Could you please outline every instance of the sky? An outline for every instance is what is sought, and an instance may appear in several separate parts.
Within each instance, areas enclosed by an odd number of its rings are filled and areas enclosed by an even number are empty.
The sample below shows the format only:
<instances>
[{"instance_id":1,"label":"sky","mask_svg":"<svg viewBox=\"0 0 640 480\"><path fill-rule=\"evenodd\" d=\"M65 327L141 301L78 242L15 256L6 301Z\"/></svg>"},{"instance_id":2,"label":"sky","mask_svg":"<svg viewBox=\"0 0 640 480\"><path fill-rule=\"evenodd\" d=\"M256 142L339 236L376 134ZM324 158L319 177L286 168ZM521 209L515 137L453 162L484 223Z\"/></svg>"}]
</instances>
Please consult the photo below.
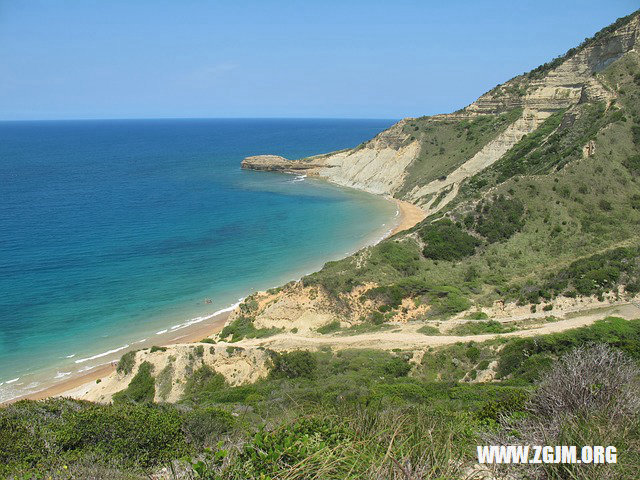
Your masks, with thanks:
<instances>
[{"instance_id":1,"label":"sky","mask_svg":"<svg viewBox=\"0 0 640 480\"><path fill-rule=\"evenodd\" d=\"M638 8L637 0L534 0L363 1L189 0L0 0L0 120L128 118L227 117L396 118L449 112L462 108L496 85L566 52L596 31Z\"/></svg>"}]
</instances>

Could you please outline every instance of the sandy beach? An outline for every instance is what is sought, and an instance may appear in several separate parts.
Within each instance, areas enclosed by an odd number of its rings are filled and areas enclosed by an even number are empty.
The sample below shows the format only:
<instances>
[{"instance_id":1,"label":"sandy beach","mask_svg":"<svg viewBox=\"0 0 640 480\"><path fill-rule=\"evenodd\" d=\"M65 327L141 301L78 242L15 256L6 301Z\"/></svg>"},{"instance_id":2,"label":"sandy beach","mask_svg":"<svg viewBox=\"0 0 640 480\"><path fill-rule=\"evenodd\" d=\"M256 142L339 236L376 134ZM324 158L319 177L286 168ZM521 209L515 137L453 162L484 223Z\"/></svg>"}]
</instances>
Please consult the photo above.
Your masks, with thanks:
<instances>
[{"instance_id":1,"label":"sandy beach","mask_svg":"<svg viewBox=\"0 0 640 480\"><path fill-rule=\"evenodd\" d=\"M414 226L426 217L426 212L421 208L415 205L405 201L394 199L398 207L400 216L398 224L392 231L390 235L395 235L395 234L408 229Z\"/></svg>"},{"instance_id":2,"label":"sandy beach","mask_svg":"<svg viewBox=\"0 0 640 480\"><path fill-rule=\"evenodd\" d=\"M44 389L37 392L13 399L5 403L12 403L23 399L38 400L56 396L60 396L67 392L69 392L107 376L115 370L116 360L109 364L99 366L86 373L68 378L51 385ZM147 348L153 345L163 346L181 343L190 343L197 342L211 335L220 331L223 327L230 313L231 312L223 312L202 322L193 325L183 330L184 334L175 339L162 342L155 342L149 341L143 344L140 344L140 348Z\"/></svg>"},{"instance_id":3,"label":"sandy beach","mask_svg":"<svg viewBox=\"0 0 640 480\"><path fill-rule=\"evenodd\" d=\"M37 392L13 399L6 403L12 403L23 399L38 400L56 396L62 396L82 388L88 389L99 379L106 377L114 371L117 359L108 364L99 366L85 373L73 376L55 383ZM181 331L181 335L172 339L159 342L152 339L138 346L141 348L147 348L153 345L165 346L167 345L197 342L218 332L222 329L229 316L230 312L224 312L206 320L188 327ZM391 199L397 204L399 214L396 227L387 235L390 236L412 227L425 218L426 214L421 208L401 200Z\"/></svg>"}]
</instances>

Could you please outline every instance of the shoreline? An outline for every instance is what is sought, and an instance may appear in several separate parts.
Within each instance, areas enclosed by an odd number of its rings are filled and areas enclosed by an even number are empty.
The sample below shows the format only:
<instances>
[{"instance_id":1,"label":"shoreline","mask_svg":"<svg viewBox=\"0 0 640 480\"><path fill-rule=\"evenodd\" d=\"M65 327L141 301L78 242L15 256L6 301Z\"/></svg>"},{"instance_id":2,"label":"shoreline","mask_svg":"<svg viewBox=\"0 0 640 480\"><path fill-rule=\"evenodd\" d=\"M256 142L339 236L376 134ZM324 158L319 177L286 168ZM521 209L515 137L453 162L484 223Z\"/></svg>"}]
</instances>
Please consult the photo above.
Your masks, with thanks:
<instances>
[{"instance_id":1,"label":"shoreline","mask_svg":"<svg viewBox=\"0 0 640 480\"><path fill-rule=\"evenodd\" d=\"M7 405L22 400L40 400L52 397L61 396L72 391L89 384L95 384L96 380L100 379L107 376L113 372L116 368L117 361L113 361L108 364L97 366L90 371L61 380L39 391L14 398L0 404L1 405ZM194 325L180 338L163 342L159 346L166 346L185 343L194 343L222 330L231 312L227 311L214 316L207 320ZM141 348L148 348L153 345L157 345L157 343L149 342L149 344L143 344Z\"/></svg>"},{"instance_id":2,"label":"shoreline","mask_svg":"<svg viewBox=\"0 0 640 480\"><path fill-rule=\"evenodd\" d=\"M117 360L111 360L108 364L99 365L87 372L69 377L53 383L38 391L19 396L0 403L0 406L7 405L22 400L39 400L59 396L66 396L80 390L89 390L96 381L111 374L116 368ZM139 348L148 348L153 345L164 346L197 342L221 331L233 309L229 309L200 322L185 327L184 334L179 337L161 342L153 342L151 338L141 344ZM393 228L388 231L379 240L368 244L373 245L398 233L414 226L426 217L426 212L420 208L408 202L390 197L386 197L387 201L392 201L396 204L397 212ZM357 251L369 245L361 245Z\"/></svg>"},{"instance_id":3,"label":"shoreline","mask_svg":"<svg viewBox=\"0 0 640 480\"><path fill-rule=\"evenodd\" d=\"M426 218L427 214L423 209L415 205L405 201L393 198L389 198L396 202L399 213L399 218L396 226L383 240L400 232L411 228Z\"/></svg>"}]
</instances>

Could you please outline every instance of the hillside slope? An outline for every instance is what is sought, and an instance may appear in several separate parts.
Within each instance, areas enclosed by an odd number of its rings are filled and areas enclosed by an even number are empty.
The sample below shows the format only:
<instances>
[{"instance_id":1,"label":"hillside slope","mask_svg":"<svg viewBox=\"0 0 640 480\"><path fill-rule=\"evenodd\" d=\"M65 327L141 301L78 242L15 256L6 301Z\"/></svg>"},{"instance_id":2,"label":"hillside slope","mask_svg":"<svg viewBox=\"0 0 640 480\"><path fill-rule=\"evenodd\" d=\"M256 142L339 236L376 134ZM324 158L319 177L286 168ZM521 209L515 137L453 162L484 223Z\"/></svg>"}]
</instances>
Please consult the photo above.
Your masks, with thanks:
<instances>
[{"instance_id":1,"label":"hillside slope","mask_svg":"<svg viewBox=\"0 0 640 480\"><path fill-rule=\"evenodd\" d=\"M430 216L414 228L343 260L331 263L297 284L285 287L267 308L251 315L260 327L281 326L281 318L300 318L299 307L291 308L291 298L310 298L304 313L315 312L313 318L353 323L375 321L402 321L458 315L472 307L491 309L514 301L535 311L537 304L557 298L600 296L609 291L635 293L640 289L638 255L640 224L640 56L636 47L640 38L640 16L637 12L614 23L562 57L500 85L457 113L402 121L355 149L298 161L249 159L242 166L279 170L304 167L306 172L378 193L388 193L426 207Z\"/></svg>"},{"instance_id":2,"label":"hillside slope","mask_svg":"<svg viewBox=\"0 0 640 480\"><path fill-rule=\"evenodd\" d=\"M578 105L602 102L607 105L616 99L618 93L606 84L600 74L605 68L628 53L636 50L640 37L640 17L635 13L617 21L562 57L496 87L459 112L415 119L407 118L356 148L290 162L282 157L265 156L251 157L243 160L243 168L287 171L301 169L306 173L321 176L341 185L358 188L373 193L390 195L424 206L432 212L440 209L455 197L462 182L496 162L526 135L536 130L552 113L567 109L571 113Z\"/></svg>"}]
</instances>

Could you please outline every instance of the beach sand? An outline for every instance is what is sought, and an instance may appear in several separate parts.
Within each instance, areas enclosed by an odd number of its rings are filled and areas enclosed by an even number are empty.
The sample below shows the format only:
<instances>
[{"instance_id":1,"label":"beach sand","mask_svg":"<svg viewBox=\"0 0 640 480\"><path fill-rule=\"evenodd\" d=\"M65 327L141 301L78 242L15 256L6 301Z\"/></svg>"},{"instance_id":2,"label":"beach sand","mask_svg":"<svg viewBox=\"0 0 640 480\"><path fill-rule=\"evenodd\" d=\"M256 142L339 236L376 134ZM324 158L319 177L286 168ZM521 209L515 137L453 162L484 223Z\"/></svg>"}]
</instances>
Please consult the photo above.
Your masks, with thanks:
<instances>
[{"instance_id":1,"label":"beach sand","mask_svg":"<svg viewBox=\"0 0 640 480\"><path fill-rule=\"evenodd\" d=\"M96 384L96 380L106 377L115 370L117 361L110 362L110 364L99 366L88 372L62 380L40 391L10 400L7 404L23 399L38 400L56 396L78 395L79 393L88 391ZM190 326L181 331L182 335L160 343L164 345L190 343L197 342L218 332L222 329L229 316L230 312L223 312L202 322ZM401 200L392 199L398 206L399 216L396 227L390 232L389 236L410 228L425 218L426 214L421 208ZM140 348L147 348L158 343L151 340L140 345Z\"/></svg>"},{"instance_id":2,"label":"beach sand","mask_svg":"<svg viewBox=\"0 0 640 480\"><path fill-rule=\"evenodd\" d=\"M109 364L99 366L86 373L65 379L37 392L13 399L6 403L12 403L23 399L38 400L56 396L64 396L64 394L83 388L88 388L92 385L95 385L96 380L106 377L114 371L116 366L116 361ZM161 346L183 343L190 343L197 342L209 336L222 330L230 312L223 312L202 322L193 325L183 330L183 335L172 340L162 342ZM159 343L150 341L144 344L140 344L140 348L146 348Z\"/></svg>"},{"instance_id":3,"label":"beach sand","mask_svg":"<svg viewBox=\"0 0 640 480\"><path fill-rule=\"evenodd\" d=\"M398 207L400 214L400 218L397 226L392 230L391 235L395 235L395 234L408 229L414 226L426 217L426 212L421 208L415 205L405 201L394 199Z\"/></svg>"}]
</instances>

